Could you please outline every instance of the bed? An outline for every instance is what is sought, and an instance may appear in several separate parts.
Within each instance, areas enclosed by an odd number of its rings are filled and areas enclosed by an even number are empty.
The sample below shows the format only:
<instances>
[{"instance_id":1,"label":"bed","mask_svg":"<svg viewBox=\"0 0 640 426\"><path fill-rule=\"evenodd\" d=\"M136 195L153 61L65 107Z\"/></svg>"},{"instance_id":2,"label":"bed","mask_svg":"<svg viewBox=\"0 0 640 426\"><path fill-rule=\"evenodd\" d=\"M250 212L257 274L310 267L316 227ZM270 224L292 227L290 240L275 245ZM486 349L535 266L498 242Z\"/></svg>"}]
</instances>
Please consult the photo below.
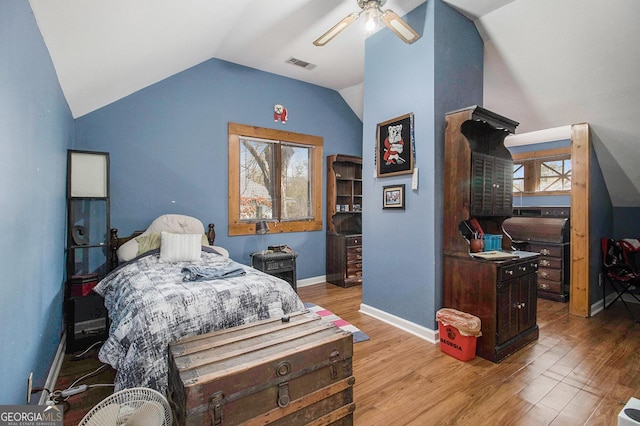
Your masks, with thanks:
<instances>
[{"instance_id":1,"label":"bed","mask_svg":"<svg viewBox=\"0 0 640 426\"><path fill-rule=\"evenodd\" d=\"M248 323L305 309L299 297L286 281L234 261L222 247L213 246L215 235L212 224L205 235L203 224L198 219L180 215L164 215L154 220L147 230L119 239L116 231L112 231L111 239L114 252L118 258L118 264L93 290L103 296L110 320L109 335L99 351L99 359L116 369L115 390L140 386L149 387L164 393L167 387L168 359L168 344L181 338Z\"/></svg>"}]
</instances>

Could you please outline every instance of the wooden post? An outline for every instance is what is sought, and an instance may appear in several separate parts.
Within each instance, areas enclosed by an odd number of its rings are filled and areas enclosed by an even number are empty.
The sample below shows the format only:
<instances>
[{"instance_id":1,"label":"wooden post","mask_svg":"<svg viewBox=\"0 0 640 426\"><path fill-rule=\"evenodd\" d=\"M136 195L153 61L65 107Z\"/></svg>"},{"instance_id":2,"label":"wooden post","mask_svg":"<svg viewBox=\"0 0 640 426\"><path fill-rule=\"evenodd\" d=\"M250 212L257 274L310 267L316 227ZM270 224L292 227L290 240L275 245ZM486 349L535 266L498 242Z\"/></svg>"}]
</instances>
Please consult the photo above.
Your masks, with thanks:
<instances>
[{"instance_id":1,"label":"wooden post","mask_svg":"<svg viewBox=\"0 0 640 426\"><path fill-rule=\"evenodd\" d=\"M589 261L590 257L589 236L589 215L590 191L589 182L590 160L590 129L587 123L572 125L571 134L572 187L571 196L571 269L570 290L569 313L577 316L590 317L590 284Z\"/></svg>"}]
</instances>

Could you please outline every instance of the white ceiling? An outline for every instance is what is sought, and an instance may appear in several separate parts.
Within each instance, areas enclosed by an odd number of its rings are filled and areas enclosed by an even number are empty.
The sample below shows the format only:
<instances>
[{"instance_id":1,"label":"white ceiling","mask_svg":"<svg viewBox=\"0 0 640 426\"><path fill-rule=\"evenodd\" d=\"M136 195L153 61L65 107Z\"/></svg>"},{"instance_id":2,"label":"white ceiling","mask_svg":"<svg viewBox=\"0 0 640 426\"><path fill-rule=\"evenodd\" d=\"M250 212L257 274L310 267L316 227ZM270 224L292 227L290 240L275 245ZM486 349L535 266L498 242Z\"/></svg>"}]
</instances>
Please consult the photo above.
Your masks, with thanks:
<instances>
[{"instance_id":1,"label":"white ceiling","mask_svg":"<svg viewBox=\"0 0 640 426\"><path fill-rule=\"evenodd\" d=\"M364 52L364 36L361 22L355 23L324 47L313 46L312 42L343 17L359 9L356 0L108 0L29 0L50 53L62 88L74 117L81 116L213 57L338 90L361 118L362 114ZM474 20L485 43L484 106L520 122L519 133L583 122L589 122L594 132L594 146L615 206L640 206L640 144L638 140L640 99L640 0L444 0ZM389 0L383 9L391 8L402 17L425 0ZM312 71L285 63L290 56L318 65Z\"/></svg>"}]
</instances>

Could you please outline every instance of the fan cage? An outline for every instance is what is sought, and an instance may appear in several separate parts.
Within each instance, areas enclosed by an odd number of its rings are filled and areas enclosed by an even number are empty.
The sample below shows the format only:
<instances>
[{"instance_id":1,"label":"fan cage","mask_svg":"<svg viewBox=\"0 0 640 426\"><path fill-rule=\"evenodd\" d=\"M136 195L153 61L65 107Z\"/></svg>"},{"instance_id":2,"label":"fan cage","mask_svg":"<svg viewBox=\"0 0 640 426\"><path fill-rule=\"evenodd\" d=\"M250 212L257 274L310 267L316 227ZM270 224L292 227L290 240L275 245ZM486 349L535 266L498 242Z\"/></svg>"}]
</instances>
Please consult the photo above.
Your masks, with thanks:
<instances>
[{"instance_id":1,"label":"fan cage","mask_svg":"<svg viewBox=\"0 0 640 426\"><path fill-rule=\"evenodd\" d=\"M78 426L105 425L124 425L134 414L139 417L144 416L147 421L151 418L159 419L157 425L168 426L172 425L172 416L170 407L165 397L160 393L153 389L141 387L125 389L116 392L104 399L87 413ZM154 424L145 422L144 424Z\"/></svg>"}]
</instances>

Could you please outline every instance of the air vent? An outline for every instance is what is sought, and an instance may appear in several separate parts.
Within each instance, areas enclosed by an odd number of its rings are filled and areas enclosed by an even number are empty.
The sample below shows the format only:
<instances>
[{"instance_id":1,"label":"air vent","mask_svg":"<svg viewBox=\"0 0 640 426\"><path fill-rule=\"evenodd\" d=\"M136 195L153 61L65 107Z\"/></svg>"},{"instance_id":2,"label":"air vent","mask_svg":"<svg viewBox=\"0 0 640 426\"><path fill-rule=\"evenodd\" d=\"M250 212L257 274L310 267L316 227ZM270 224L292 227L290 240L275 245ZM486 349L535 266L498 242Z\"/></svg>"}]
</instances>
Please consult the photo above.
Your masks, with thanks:
<instances>
[{"instance_id":1,"label":"air vent","mask_svg":"<svg viewBox=\"0 0 640 426\"><path fill-rule=\"evenodd\" d=\"M289 59L285 61L287 63L304 68L308 70L312 70L317 66L314 64L312 64L293 57L290 57Z\"/></svg>"}]
</instances>

